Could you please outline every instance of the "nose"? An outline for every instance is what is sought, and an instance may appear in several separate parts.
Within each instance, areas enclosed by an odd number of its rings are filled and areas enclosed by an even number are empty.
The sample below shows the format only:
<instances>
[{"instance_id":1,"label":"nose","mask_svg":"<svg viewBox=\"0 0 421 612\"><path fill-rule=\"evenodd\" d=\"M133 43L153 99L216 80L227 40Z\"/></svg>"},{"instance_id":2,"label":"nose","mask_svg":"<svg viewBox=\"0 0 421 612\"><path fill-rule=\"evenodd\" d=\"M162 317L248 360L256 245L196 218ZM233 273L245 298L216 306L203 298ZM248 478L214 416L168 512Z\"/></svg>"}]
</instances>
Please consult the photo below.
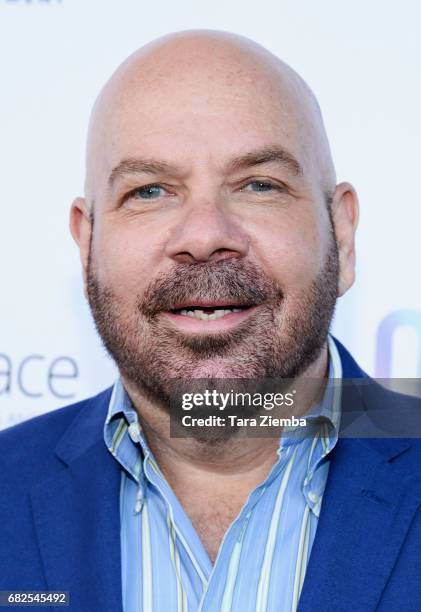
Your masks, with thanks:
<instances>
[{"instance_id":1,"label":"nose","mask_svg":"<svg viewBox=\"0 0 421 612\"><path fill-rule=\"evenodd\" d=\"M247 255L249 240L238 219L234 219L231 215L215 202L196 202L188 204L183 216L172 230L166 246L166 255L179 263L194 263L212 261L218 261L231 258L241 258Z\"/></svg>"}]
</instances>

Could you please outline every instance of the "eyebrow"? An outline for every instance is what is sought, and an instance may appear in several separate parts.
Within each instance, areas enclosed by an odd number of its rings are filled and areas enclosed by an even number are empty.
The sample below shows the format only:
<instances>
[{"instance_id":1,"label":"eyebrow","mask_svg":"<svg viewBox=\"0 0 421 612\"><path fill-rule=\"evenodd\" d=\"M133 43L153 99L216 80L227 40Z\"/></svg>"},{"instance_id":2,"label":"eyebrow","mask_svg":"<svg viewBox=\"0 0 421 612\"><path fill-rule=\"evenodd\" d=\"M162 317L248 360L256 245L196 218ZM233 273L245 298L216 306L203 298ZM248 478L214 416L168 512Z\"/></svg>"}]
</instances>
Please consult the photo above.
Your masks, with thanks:
<instances>
[{"instance_id":1,"label":"eyebrow","mask_svg":"<svg viewBox=\"0 0 421 612\"><path fill-rule=\"evenodd\" d=\"M303 170L297 159L285 149L277 145L269 145L237 157L230 161L228 167L232 171L244 169L258 165L261 165L274 162L285 167L295 175L303 175Z\"/></svg>"},{"instance_id":2,"label":"eyebrow","mask_svg":"<svg viewBox=\"0 0 421 612\"><path fill-rule=\"evenodd\" d=\"M252 167L269 163L277 163L283 166L295 175L302 175L303 171L301 166L294 156L285 149L277 145L269 145L234 158L227 164L228 172L232 172ZM117 178L124 178L128 175L144 173L149 174L176 174L180 171L176 166L163 160L153 159L129 158L123 160L116 166L111 171L108 181L109 187L112 187Z\"/></svg>"},{"instance_id":3,"label":"eyebrow","mask_svg":"<svg viewBox=\"0 0 421 612\"><path fill-rule=\"evenodd\" d=\"M114 167L110 174L108 181L109 187L112 187L117 178L124 178L128 175L144 173L149 174L174 174L177 172L177 168L165 161L149 159L141 159L129 158L121 161L118 165Z\"/></svg>"}]
</instances>

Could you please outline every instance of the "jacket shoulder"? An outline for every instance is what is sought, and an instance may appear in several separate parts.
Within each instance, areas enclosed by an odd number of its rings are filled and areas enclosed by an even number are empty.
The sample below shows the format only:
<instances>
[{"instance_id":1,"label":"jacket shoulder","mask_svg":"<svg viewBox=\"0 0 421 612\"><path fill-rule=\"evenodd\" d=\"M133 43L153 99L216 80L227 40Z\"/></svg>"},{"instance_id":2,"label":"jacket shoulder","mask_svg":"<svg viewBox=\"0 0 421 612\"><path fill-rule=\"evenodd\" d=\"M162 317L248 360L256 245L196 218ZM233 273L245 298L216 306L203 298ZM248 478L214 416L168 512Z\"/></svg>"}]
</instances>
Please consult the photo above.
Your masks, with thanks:
<instances>
[{"instance_id":1,"label":"jacket shoulder","mask_svg":"<svg viewBox=\"0 0 421 612\"><path fill-rule=\"evenodd\" d=\"M96 405L107 400L112 392L110 387L97 395L31 418L25 421L0 431L0 473L5 473L20 467L19 473L31 472L31 467L41 467L46 459L50 459L56 446L66 431L85 411L94 412Z\"/></svg>"}]
</instances>

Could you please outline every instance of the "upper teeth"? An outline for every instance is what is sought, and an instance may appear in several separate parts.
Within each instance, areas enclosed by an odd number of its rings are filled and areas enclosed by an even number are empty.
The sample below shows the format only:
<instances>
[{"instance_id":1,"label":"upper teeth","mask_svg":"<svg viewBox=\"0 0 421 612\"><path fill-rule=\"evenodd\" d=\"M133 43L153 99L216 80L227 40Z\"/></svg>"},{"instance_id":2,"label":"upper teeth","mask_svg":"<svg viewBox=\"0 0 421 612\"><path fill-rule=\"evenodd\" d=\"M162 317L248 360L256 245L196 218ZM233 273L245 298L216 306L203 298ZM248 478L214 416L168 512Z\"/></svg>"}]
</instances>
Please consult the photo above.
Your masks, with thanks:
<instances>
[{"instance_id":1,"label":"upper teeth","mask_svg":"<svg viewBox=\"0 0 421 612\"><path fill-rule=\"evenodd\" d=\"M220 318L224 316L233 312L240 312L243 308L230 308L228 309L215 309L213 313L210 314L205 312L204 310L198 309L192 310L182 309L180 312L181 315L188 316L204 320L212 320Z\"/></svg>"}]
</instances>

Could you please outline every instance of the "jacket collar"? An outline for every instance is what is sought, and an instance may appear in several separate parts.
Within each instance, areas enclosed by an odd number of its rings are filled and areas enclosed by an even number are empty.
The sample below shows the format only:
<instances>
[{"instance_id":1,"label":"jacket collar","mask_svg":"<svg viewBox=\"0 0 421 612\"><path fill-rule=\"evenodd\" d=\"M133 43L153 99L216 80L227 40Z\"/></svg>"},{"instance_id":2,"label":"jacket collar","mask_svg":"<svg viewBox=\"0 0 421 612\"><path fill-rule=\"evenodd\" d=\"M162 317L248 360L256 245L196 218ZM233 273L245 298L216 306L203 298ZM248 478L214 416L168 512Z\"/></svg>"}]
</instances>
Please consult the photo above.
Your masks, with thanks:
<instances>
[{"instance_id":1,"label":"jacket collar","mask_svg":"<svg viewBox=\"0 0 421 612\"><path fill-rule=\"evenodd\" d=\"M70 465L76 459L88 451L90 447L99 442L103 437L103 427L108 409L113 387L109 387L97 395L87 400L78 414L59 441L55 449L55 453L66 465Z\"/></svg>"}]
</instances>

